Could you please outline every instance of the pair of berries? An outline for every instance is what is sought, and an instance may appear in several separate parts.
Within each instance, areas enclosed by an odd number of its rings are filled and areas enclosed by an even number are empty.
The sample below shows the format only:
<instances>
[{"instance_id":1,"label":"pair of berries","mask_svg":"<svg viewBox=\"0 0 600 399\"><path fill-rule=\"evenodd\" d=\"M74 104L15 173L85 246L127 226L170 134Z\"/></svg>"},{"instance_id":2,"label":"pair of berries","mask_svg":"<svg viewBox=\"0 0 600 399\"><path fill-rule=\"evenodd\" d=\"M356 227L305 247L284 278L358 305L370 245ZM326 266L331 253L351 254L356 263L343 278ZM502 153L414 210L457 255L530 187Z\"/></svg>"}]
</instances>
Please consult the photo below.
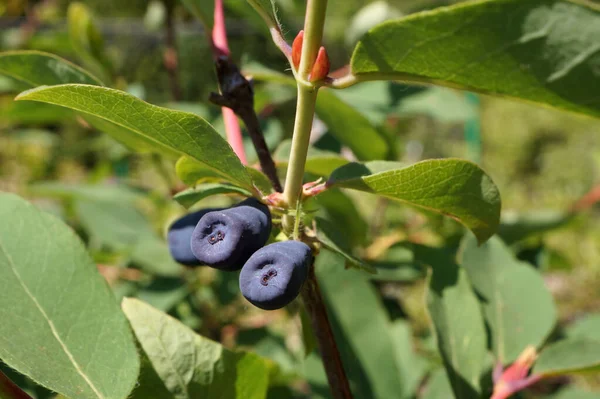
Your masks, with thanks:
<instances>
[{"instance_id":1,"label":"pair of berries","mask_svg":"<svg viewBox=\"0 0 600 399\"><path fill-rule=\"evenodd\" d=\"M235 271L241 268L240 279L240 288L243 295L249 302L262 309L271 310L282 308L297 297L307 276L312 257L310 246L298 241L286 241L265 245L271 233L271 217L268 207L252 197L232 207L224 209L213 208L205 209L186 215L176 221L169 227L168 240L171 254L177 262L190 266L207 265L224 271Z\"/></svg>"}]
</instances>

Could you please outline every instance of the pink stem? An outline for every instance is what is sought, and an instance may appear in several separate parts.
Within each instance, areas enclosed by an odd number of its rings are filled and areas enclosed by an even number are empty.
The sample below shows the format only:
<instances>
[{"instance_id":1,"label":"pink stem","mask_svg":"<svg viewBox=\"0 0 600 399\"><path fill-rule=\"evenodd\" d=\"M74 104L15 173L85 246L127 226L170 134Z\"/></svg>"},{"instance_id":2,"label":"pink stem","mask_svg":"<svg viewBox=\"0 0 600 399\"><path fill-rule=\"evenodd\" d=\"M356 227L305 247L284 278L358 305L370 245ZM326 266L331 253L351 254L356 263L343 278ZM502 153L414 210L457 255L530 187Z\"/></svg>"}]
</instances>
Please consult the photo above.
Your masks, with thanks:
<instances>
[{"instance_id":1,"label":"pink stem","mask_svg":"<svg viewBox=\"0 0 600 399\"><path fill-rule=\"evenodd\" d=\"M214 17L214 22L212 34L212 39L213 55L215 59L222 57L229 57L230 52L227 39L223 6L223 0L215 0ZM222 111L225 127L227 140L230 145L244 166L248 163L243 144L242 134L238 119L233 111L227 107L222 107Z\"/></svg>"}]
</instances>

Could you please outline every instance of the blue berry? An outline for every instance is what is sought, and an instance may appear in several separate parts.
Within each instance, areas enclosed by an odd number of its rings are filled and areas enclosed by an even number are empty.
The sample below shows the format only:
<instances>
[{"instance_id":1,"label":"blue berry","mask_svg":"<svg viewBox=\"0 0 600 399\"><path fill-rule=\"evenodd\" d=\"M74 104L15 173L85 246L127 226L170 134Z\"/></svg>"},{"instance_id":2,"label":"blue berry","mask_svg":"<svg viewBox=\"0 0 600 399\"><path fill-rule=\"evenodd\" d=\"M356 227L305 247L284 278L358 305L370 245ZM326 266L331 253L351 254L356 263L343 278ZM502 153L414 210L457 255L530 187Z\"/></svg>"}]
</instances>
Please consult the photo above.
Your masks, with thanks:
<instances>
[{"instance_id":1,"label":"blue berry","mask_svg":"<svg viewBox=\"0 0 600 399\"><path fill-rule=\"evenodd\" d=\"M201 263L194 255L191 249L191 240L192 234L198 222L206 213L219 210L219 208L207 208L185 215L174 222L169 226L167 238L168 240L168 244L171 255L175 261L188 266L199 266Z\"/></svg>"},{"instance_id":2,"label":"blue berry","mask_svg":"<svg viewBox=\"0 0 600 399\"><path fill-rule=\"evenodd\" d=\"M312 259L312 255L310 247L304 243L297 241L285 241L271 244L264 247L255 252L248 260L243 267L239 278L241 291L244 297L255 306L265 310L274 310L284 307L297 297L303 284L307 278Z\"/></svg>"},{"instance_id":3,"label":"blue berry","mask_svg":"<svg viewBox=\"0 0 600 399\"><path fill-rule=\"evenodd\" d=\"M271 217L268 207L252 197L233 207L206 213L199 221L191 236L191 250L194 256L203 264L223 270L232 271L240 269L249 257L266 243L270 235L271 227Z\"/></svg>"}]
</instances>

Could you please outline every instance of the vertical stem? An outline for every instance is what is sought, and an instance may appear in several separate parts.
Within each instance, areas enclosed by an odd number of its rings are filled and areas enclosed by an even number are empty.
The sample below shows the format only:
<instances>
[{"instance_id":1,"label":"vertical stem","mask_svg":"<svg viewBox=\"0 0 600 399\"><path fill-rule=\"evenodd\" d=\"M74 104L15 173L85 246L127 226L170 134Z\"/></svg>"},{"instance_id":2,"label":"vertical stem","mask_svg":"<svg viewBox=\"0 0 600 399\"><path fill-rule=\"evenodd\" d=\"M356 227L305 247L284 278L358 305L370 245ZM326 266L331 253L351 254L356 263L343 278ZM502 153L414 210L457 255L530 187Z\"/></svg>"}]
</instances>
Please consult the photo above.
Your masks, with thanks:
<instances>
[{"instance_id":1,"label":"vertical stem","mask_svg":"<svg viewBox=\"0 0 600 399\"><path fill-rule=\"evenodd\" d=\"M352 399L352 396L339 352L327 314L327 313L314 271L314 266L311 266L308 278L302 290L302 297L314 331L318 342L319 349L324 365L331 391L334 399Z\"/></svg>"},{"instance_id":2,"label":"vertical stem","mask_svg":"<svg viewBox=\"0 0 600 399\"><path fill-rule=\"evenodd\" d=\"M327 5L327 0L307 0L307 10L305 18L304 35L301 57L299 69L299 74L302 79L307 80L316 58L318 50L321 45L325 21L325 17Z\"/></svg>"},{"instance_id":3,"label":"vertical stem","mask_svg":"<svg viewBox=\"0 0 600 399\"><path fill-rule=\"evenodd\" d=\"M0 397L8 399L31 399L31 397L26 393L12 381L4 374L0 371Z\"/></svg>"},{"instance_id":4,"label":"vertical stem","mask_svg":"<svg viewBox=\"0 0 600 399\"><path fill-rule=\"evenodd\" d=\"M314 115L317 92L316 88L304 86L301 82L298 85L298 93L296 115L291 150L284 191L284 197L290 208L296 208L297 202L300 196L302 187L304 172L313 120Z\"/></svg>"}]
</instances>

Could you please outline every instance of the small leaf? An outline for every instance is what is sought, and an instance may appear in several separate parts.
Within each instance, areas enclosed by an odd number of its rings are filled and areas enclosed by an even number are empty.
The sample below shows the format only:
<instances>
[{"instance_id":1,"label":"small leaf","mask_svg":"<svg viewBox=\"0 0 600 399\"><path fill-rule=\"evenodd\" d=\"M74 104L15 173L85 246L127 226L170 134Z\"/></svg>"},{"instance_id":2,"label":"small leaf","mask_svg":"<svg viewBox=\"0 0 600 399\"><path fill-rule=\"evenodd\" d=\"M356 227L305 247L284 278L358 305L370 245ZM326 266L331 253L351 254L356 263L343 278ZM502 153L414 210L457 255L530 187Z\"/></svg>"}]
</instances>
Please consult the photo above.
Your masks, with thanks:
<instances>
[{"instance_id":1,"label":"small leaf","mask_svg":"<svg viewBox=\"0 0 600 399\"><path fill-rule=\"evenodd\" d=\"M212 30L214 22L213 16L214 14L214 0L182 0L182 2L187 9L197 18L201 21L204 26L205 31L208 36Z\"/></svg>"},{"instance_id":2,"label":"small leaf","mask_svg":"<svg viewBox=\"0 0 600 399\"><path fill-rule=\"evenodd\" d=\"M565 225L572 219L574 215L563 211L547 210L530 210L523 214L507 213L502 215L501 223L498 230L498 235L502 238L504 242L510 245L515 242L520 241L530 236L539 234L559 228Z\"/></svg>"},{"instance_id":3,"label":"small leaf","mask_svg":"<svg viewBox=\"0 0 600 399\"><path fill-rule=\"evenodd\" d=\"M459 261L467 272L475 290L482 298L481 303L486 321L490 328L492 348L497 359L505 364L514 361L525 348L530 345L538 347L545 341L556 321L556 309L551 295L545 286L542 276L531 266L514 258L511 252L499 238L494 237L482 246L478 246L473 236L467 235L462 242Z\"/></svg>"},{"instance_id":4,"label":"small leaf","mask_svg":"<svg viewBox=\"0 0 600 399\"><path fill-rule=\"evenodd\" d=\"M342 144L347 145L360 160L373 160L385 158L389 151L389 146L382 134L375 129L368 119L351 106L342 100L335 94L333 90L325 89L321 89L318 95L316 105L316 112L319 118L328 126L330 133L338 139Z\"/></svg>"},{"instance_id":5,"label":"small leaf","mask_svg":"<svg viewBox=\"0 0 600 399\"><path fill-rule=\"evenodd\" d=\"M32 88L43 85L55 85L71 83L77 83L103 86L102 82L88 72L68 61L52 54L36 51L11 51L0 53L0 74L10 77Z\"/></svg>"},{"instance_id":6,"label":"small leaf","mask_svg":"<svg viewBox=\"0 0 600 399\"><path fill-rule=\"evenodd\" d=\"M349 248L349 244L345 241L345 237L343 233L337 229L335 225L324 219L320 218L316 218L318 228L317 235L317 239L327 248L343 256L348 261L348 265L365 271L369 273L377 273L377 271L374 267L359 259L353 256Z\"/></svg>"},{"instance_id":7,"label":"small leaf","mask_svg":"<svg viewBox=\"0 0 600 399\"><path fill-rule=\"evenodd\" d=\"M129 320L136 336L157 374L162 379L167 390L176 398L188 399L195 398L263 399L266 395L269 379L269 363L255 354L229 351L218 343L198 335L179 321L136 299L125 298L122 303L122 308Z\"/></svg>"},{"instance_id":8,"label":"small leaf","mask_svg":"<svg viewBox=\"0 0 600 399\"><path fill-rule=\"evenodd\" d=\"M229 184L213 183L206 183L183 191L176 194L173 198L184 207L189 208L201 200L210 196L222 194L237 194L249 197L253 195L247 190Z\"/></svg>"},{"instance_id":9,"label":"small leaf","mask_svg":"<svg viewBox=\"0 0 600 399\"><path fill-rule=\"evenodd\" d=\"M72 231L55 217L39 210L15 195L2 193L0 198L0 270L0 336L8 338L0 341L0 358L11 367L47 388L71 398L126 399L134 386L139 368L139 361L131 333L113 295L80 241Z\"/></svg>"},{"instance_id":10,"label":"small leaf","mask_svg":"<svg viewBox=\"0 0 600 399\"><path fill-rule=\"evenodd\" d=\"M357 44L351 60L351 72L360 80L384 79L431 83L519 99L595 116L600 116L600 104L595 93L600 92L600 73L597 68L598 38L600 34L600 13L597 7L564 0L533 0L525 2L521 0L485 0L468 2L410 15L405 18L381 24L369 31Z\"/></svg>"},{"instance_id":11,"label":"small leaf","mask_svg":"<svg viewBox=\"0 0 600 399\"><path fill-rule=\"evenodd\" d=\"M309 147L307 155L307 159L305 165L305 171L318 176L328 176L336 169L350 162L339 154L333 152L321 150L313 147ZM277 148L273 155L274 160L277 166L287 168L291 151L291 140L285 140Z\"/></svg>"},{"instance_id":12,"label":"small leaf","mask_svg":"<svg viewBox=\"0 0 600 399\"><path fill-rule=\"evenodd\" d=\"M500 196L497 188L489 176L475 164L468 161L456 159L425 160L407 167L387 170L395 164L378 162L365 164L351 163L334 171L327 182L328 186L348 188L373 193L404 202L410 205L449 216L457 220L474 232L480 242L487 240L497 229L500 216Z\"/></svg>"},{"instance_id":13,"label":"small leaf","mask_svg":"<svg viewBox=\"0 0 600 399\"><path fill-rule=\"evenodd\" d=\"M435 332L438 347L451 383L455 396L462 399L480 398L480 390L479 379L485 367L485 356L487 352L487 340L483 318L478 300L470 285L469 279L465 271L445 256L441 256L437 259L431 259L427 262L432 269L428 280L427 307Z\"/></svg>"},{"instance_id":14,"label":"small leaf","mask_svg":"<svg viewBox=\"0 0 600 399\"><path fill-rule=\"evenodd\" d=\"M577 338L563 340L559 341L543 349L537 360L532 373L545 376L552 376L580 372L596 370L600 370L600 340L593 340Z\"/></svg>"},{"instance_id":15,"label":"small leaf","mask_svg":"<svg viewBox=\"0 0 600 399\"><path fill-rule=\"evenodd\" d=\"M60 86L42 87L21 93L16 99L39 101L59 105L79 111L115 124L134 136L138 136L154 144L157 150L164 149L188 156L205 165L221 176L246 188L252 189L252 182L246 170L228 144L212 127L208 122L193 114L163 108L149 104L131 95L117 90L87 85L58 85Z\"/></svg>"}]
</instances>

